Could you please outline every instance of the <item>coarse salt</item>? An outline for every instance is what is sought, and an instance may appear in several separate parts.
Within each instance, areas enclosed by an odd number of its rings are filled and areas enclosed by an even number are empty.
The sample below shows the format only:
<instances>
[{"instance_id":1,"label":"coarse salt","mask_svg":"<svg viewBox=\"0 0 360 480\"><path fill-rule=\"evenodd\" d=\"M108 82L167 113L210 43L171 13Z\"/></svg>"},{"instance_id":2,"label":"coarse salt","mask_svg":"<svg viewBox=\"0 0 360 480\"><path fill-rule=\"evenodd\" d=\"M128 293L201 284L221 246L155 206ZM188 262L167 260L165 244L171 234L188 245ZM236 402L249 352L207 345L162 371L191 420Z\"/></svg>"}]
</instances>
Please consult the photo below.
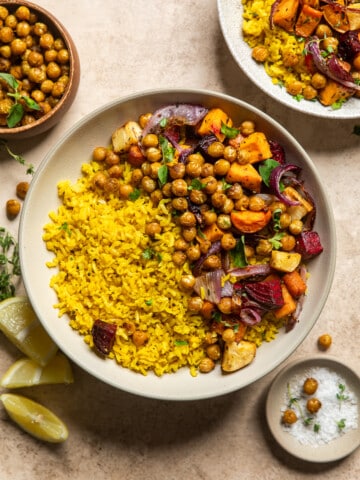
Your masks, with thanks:
<instances>
[{"instance_id":1,"label":"coarse salt","mask_svg":"<svg viewBox=\"0 0 360 480\"><path fill-rule=\"evenodd\" d=\"M294 424L282 424L284 430L294 436L301 444L305 445L318 446L323 445L343 435L350 430L358 428L358 401L356 395L351 390L344 379L340 377L337 373L326 368L315 367L307 370L302 374L294 376L289 383L287 391L284 394L284 403L281 409L282 412L290 408L296 412L298 419ZM318 386L316 392L312 395L308 395L303 392L303 386L306 379L312 377L318 381ZM316 397L322 404L320 409L314 414L310 414L306 407L307 399Z\"/></svg>"}]
</instances>

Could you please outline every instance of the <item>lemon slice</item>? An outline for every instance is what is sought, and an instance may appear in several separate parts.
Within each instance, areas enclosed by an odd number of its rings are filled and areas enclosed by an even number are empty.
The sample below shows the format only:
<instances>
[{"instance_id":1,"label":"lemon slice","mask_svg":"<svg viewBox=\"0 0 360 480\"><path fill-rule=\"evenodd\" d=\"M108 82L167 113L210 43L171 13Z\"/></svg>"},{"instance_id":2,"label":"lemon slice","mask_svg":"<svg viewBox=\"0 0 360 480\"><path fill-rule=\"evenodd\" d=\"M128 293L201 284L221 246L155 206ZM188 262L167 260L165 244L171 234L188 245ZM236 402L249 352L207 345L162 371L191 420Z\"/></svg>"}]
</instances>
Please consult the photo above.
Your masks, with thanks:
<instances>
[{"instance_id":1,"label":"lemon slice","mask_svg":"<svg viewBox=\"0 0 360 480\"><path fill-rule=\"evenodd\" d=\"M27 358L22 358L11 365L1 379L0 385L5 388L18 388L27 387L44 384L59 384L61 383L68 384L73 382L73 375L70 363L66 356L59 352L44 366L37 364L34 360Z\"/></svg>"},{"instance_id":2,"label":"lemon slice","mask_svg":"<svg viewBox=\"0 0 360 480\"><path fill-rule=\"evenodd\" d=\"M39 364L43 366L56 354L57 347L45 330L38 319L27 297L23 296L17 296L3 300L0 304L0 329L5 335L21 352Z\"/></svg>"},{"instance_id":3,"label":"lemon slice","mask_svg":"<svg viewBox=\"0 0 360 480\"><path fill-rule=\"evenodd\" d=\"M44 406L23 396L10 393L3 393L0 397L5 409L12 420L20 427L28 433L41 440L53 443L59 443L65 441L68 437L68 430L66 426L57 416Z\"/></svg>"}]
</instances>

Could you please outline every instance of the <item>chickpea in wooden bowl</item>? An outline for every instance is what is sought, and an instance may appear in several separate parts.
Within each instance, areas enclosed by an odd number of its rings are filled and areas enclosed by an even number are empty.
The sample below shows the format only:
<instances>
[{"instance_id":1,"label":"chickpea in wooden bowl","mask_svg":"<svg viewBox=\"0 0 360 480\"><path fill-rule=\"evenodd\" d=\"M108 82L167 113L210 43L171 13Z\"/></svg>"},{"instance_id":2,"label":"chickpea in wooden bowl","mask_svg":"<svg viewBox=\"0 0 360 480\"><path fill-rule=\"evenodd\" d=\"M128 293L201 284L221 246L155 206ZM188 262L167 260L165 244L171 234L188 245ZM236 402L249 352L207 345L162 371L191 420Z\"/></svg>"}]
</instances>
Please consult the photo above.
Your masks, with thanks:
<instances>
[{"instance_id":1,"label":"chickpea in wooden bowl","mask_svg":"<svg viewBox=\"0 0 360 480\"><path fill-rule=\"evenodd\" d=\"M43 133L54 126L62 117L70 107L76 95L80 78L80 64L78 54L74 43L70 35L63 25L51 13L39 6L28 2L14 0L10 2L0 2L0 137L7 140L12 139L26 138Z\"/></svg>"}]
</instances>

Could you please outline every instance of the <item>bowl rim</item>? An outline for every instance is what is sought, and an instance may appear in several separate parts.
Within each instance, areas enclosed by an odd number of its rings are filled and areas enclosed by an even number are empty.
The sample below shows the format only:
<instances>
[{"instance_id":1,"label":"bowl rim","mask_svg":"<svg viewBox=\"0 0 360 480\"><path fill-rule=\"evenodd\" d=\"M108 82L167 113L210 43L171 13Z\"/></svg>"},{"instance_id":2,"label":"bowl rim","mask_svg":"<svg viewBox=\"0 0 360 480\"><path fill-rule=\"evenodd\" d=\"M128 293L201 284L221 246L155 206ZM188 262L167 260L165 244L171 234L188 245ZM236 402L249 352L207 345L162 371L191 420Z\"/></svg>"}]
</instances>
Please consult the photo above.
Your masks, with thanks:
<instances>
[{"instance_id":1,"label":"bowl rim","mask_svg":"<svg viewBox=\"0 0 360 480\"><path fill-rule=\"evenodd\" d=\"M281 395L285 390L286 383L289 376L299 373L307 368L327 368L339 374L340 370L351 384L358 401L358 423L360 420L360 377L354 362L349 361L345 362L334 355L324 353L322 354L315 354L305 357L301 357L290 362L279 371L270 385L267 395L265 410L267 422L270 430L275 439L282 448L292 455L302 460L315 463L325 463L339 460L353 453L360 446L359 423L356 430L353 430L338 438L333 440L326 444L316 447L309 445L302 445L290 434L284 431L280 424L280 410L281 404L279 401Z\"/></svg>"},{"instance_id":2,"label":"bowl rim","mask_svg":"<svg viewBox=\"0 0 360 480\"><path fill-rule=\"evenodd\" d=\"M157 97L165 94L171 97L177 96L181 98L187 95L195 97L205 96L217 101L221 100L246 108L247 112L252 112L285 136L288 140L296 146L296 152L306 160L306 164L320 184L320 189L323 193L328 215L326 219L332 239L332 249L333 255L329 256L329 260L327 264L328 275L323 286L323 294L320 299L320 303L316 304L312 312L314 319L313 323L300 334L296 336L295 347L292 351L280 352L275 364L269 362L264 369L253 375L250 382L233 385L222 384L222 390L215 393L207 391L177 392L176 396L162 391L156 387L151 386L148 392L140 391L138 386L120 385L112 378L106 378L95 369L81 363L72 351L68 349L66 344L61 346L65 354L76 363L95 377L119 389L145 397L166 400L196 400L215 397L230 393L244 387L264 376L274 369L292 353L302 342L316 322L326 302L333 281L336 259L336 238L335 223L331 207L318 173L314 164L303 148L297 141L283 126L263 112L242 100L222 93L209 90L199 89L153 89L134 93L125 97L119 97L95 109L79 120L58 140L45 156L37 170L30 185L21 214L19 228L19 244L21 269L25 273L23 278L25 290L37 315L50 335L56 340L48 325L42 321L42 313L35 298L31 281L27 278L26 259L26 250L28 241L27 234L28 218L27 207L31 200L37 184L46 173L47 166L58 150L81 129L85 129L87 124L92 121L98 116L134 100L141 100L149 97L157 99ZM70 334L74 333L67 324ZM83 159L81 163L87 161Z\"/></svg>"},{"instance_id":3,"label":"bowl rim","mask_svg":"<svg viewBox=\"0 0 360 480\"><path fill-rule=\"evenodd\" d=\"M72 37L67 29L57 18L53 13L43 7L26 0L1 0L0 5L11 7L11 5L16 6L25 6L39 13L51 23L51 27L55 27L55 29L60 35L70 53L70 70L69 81L64 92L56 106L47 113L34 122L27 125L9 128L0 127L0 137L5 138L14 138L14 137L29 133L40 128L50 119L56 115L70 97L75 94L78 89L80 76L80 61L78 52Z\"/></svg>"}]
</instances>

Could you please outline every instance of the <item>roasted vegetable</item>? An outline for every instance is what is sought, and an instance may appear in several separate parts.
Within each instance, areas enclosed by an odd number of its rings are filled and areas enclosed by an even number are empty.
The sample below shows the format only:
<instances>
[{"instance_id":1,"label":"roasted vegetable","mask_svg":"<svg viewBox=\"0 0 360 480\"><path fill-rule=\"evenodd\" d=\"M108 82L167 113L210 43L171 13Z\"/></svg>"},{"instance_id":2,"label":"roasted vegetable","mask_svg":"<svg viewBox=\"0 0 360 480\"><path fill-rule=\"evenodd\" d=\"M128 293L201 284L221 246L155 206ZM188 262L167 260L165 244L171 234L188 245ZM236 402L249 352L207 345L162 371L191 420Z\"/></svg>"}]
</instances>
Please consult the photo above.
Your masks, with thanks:
<instances>
[{"instance_id":1,"label":"roasted vegetable","mask_svg":"<svg viewBox=\"0 0 360 480\"><path fill-rule=\"evenodd\" d=\"M280 279L276 277L272 279L259 282L249 283L245 284L244 288L245 292L264 308L270 310L279 308L284 305L284 300L282 295L281 284Z\"/></svg>"},{"instance_id":2,"label":"roasted vegetable","mask_svg":"<svg viewBox=\"0 0 360 480\"><path fill-rule=\"evenodd\" d=\"M259 162L271 158L272 154L270 146L264 133L262 132L254 132L246 137L240 142L239 147L239 155L242 161L252 163Z\"/></svg>"},{"instance_id":3,"label":"roasted vegetable","mask_svg":"<svg viewBox=\"0 0 360 480\"><path fill-rule=\"evenodd\" d=\"M301 255L301 256L305 261L310 259L318 255L323 251L323 247L318 233L315 231L305 231L298 235L295 249L297 253Z\"/></svg>"},{"instance_id":4,"label":"roasted vegetable","mask_svg":"<svg viewBox=\"0 0 360 480\"><path fill-rule=\"evenodd\" d=\"M247 210L239 211L233 210L230 215L231 221L234 227L239 231L243 233L255 233L261 230L268 224L271 219L271 211L253 211Z\"/></svg>"},{"instance_id":5,"label":"roasted vegetable","mask_svg":"<svg viewBox=\"0 0 360 480\"><path fill-rule=\"evenodd\" d=\"M297 270L292 271L294 272L287 273L282 277L284 282L292 297L297 298L304 294L305 294L307 287L305 282Z\"/></svg>"},{"instance_id":6,"label":"roasted vegetable","mask_svg":"<svg viewBox=\"0 0 360 480\"><path fill-rule=\"evenodd\" d=\"M91 332L95 348L98 352L104 355L108 355L110 352L114 344L117 327L115 324L110 323L100 320L96 320L93 325Z\"/></svg>"},{"instance_id":7,"label":"roasted vegetable","mask_svg":"<svg viewBox=\"0 0 360 480\"><path fill-rule=\"evenodd\" d=\"M271 255L270 264L273 269L283 272L293 272L299 265L301 261L302 257L300 253L294 253L283 251L276 250L272 250Z\"/></svg>"},{"instance_id":8,"label":"roasted vegetable","mask_svg":"<svg viewBox=\"0 0 360 480\"><path fill-rule=\"evenodd\" d=\"M112 136L112 143L114 152L119 153L123 153L128 152L132 145L137 145L142 134L142 130L140 126L136 121L130 121L115 130Z\"/></svg>"},{"instance_id":9,"label":"roasted vegetable","mask_svg":"<svg viewBox=\"0 0 360 480\"><path fill-rule=\"evenodd\" d=\"M301 10L296 22L295 27L295 31L296 35L303 37L307 37L313 34L313 33L320 22L323 14L322 12L305 3L301 8Z\"/></svg>"},{"instance_id":10,"label":"roasted vegetable","mask_svg":"<svg viewBox=\"0 0 360 480\"><path fill-rule=\"evenodd\" d=\"M231 119L222 109L218 108L213 108L206 114L197 130L197 133L202 136L213 134L217 137L218 140L222 141L225 139L225 135L221 131L222 123L231 128L233 124Z\"/></svg>"},{"instance_id":11,"label":"roasted vegetable","mask_svg":"<svg viewBox=\"0 0 360 480\"><path fill-rule=\"evenodd\" d=\"M254 359L256 355L256 347L255 343L243 340L237 343L236 341L230 343L226 343L224 349L223 357L221 366L223 371L228 373L233 372L242 368L251 363Z\"/></svg>"},{"instance_id":12,"label":"roasted vegetable","mask_svg":"<svg viewBox=\"0 0 360 480\"><path fill-rule=\"evenodd\" d=\"M282 295L284 302L283 306L274 312L275 317L279 319L287 317L296 311L297 304L296 302L285 285L286 284L282 284L281 287L282 291Z\"/></svg>"},{"instance_id":13,"label":"roasted vegetable","mask_svg":"<svg viewBox=\"0 0 360 480\"><path fill-rule=\"evenodd\" d=\"M275 0L272 8L270 22L272 25L276 25L281 27L285 30L291 33L293 32L299 6L299 0Z\"/></svg>"},{"instance_id":14,"label":"roasted vegetable","mask_svg":"<svg viewBox=\"0 0 360 480\"><path fill-rule=\"evenodd\" d=\"M261 189L262 178L258 172L250 163L244 164L240 164L234 161L231 165L226 177L226 181L230 183L234 183L238 182L245 188L255 193L259 193Z\"/></svg>"}]
</instances>

